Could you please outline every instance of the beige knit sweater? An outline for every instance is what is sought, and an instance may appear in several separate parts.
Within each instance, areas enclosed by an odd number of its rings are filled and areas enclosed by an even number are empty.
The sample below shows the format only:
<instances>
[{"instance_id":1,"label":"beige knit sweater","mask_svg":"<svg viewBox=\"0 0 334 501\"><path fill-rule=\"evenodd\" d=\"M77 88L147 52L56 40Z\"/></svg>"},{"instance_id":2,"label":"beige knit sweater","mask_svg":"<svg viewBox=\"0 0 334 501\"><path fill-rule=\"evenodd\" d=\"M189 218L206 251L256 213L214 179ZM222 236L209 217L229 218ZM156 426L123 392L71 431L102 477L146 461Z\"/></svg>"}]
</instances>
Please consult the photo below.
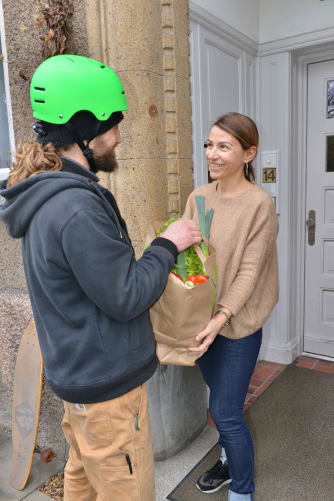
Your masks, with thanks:
<instances>
[{"instance_id":1,"label":"beige knit sweater","mask_svg":"<svg viewBox=\"0 0 334 501\"><path fill-rule=\"evenodd\" d=\"M217 181L199 187L192 192L188 199L183 218L198 220L195 198L197 194L205 197L205 210L212 208L214 213L210 234L210 244L216 249L217 279L214 314L222 305L226 307L233 313L230 326L224 327L221 334L229 338L241 338L256 332L264 323L270 314L278 300L278 268L276 242L278 230L278 220L271 198L267 192L258 185L253 185L244 193L233 198L225 198L217 190Z\"/></svg>"}]
</instances>

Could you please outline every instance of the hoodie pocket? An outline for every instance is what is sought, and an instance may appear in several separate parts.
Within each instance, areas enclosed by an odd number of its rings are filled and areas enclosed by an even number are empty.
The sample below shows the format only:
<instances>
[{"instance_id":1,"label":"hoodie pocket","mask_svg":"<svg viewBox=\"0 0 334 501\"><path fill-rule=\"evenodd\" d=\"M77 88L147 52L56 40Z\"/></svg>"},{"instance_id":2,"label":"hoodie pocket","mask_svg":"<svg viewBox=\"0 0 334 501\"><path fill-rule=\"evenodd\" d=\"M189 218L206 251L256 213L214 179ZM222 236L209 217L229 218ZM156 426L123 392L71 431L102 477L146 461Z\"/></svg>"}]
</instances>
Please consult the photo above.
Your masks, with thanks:
<instances>
[{"instance_id":1,"label":"hoodie pocket","mask_svg":"<svg viewBox=\"0 0 334 501\"><path fill-rule=\"evenodd\" d=\"M135 350L139 349L140 345L140 334L139 330L136 326L135 324L132 324L130 328L130 350Z\"/></svg>"},{"instance_id":2,"label":"hoodie pocket","mask_svg":"<svg viewBox=\"0 0 334 501\"><path fill-rule=\"evenodd\" d=\"M98 331L106 356L112 356L112 359L123 358L126 353L128 352L130 343L130 331L128 323L120 323L110 318L102 312L98 312L98 318L97 323Z\"/></svg>"}]
</instances>

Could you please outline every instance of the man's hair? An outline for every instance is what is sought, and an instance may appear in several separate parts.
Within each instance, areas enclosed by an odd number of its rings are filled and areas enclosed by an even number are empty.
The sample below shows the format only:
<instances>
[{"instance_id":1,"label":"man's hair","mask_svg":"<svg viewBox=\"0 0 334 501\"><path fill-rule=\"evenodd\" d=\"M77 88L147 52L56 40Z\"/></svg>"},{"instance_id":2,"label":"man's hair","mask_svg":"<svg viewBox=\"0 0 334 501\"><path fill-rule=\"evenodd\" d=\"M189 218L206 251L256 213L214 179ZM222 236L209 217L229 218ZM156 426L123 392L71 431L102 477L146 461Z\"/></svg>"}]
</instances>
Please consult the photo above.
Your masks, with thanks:
<instances>
[{"instance_id":1,"label":"man's hair","mask_svg":"<svg viewBox=\"0 0 334 501\"><path fill-rule=\"evenodd\" d=\"M10 172L7 183L7 188L36 174L49 171L57 171L61 170L62 166L59 149L66 151L73 145L66 145L61 147L57 146L57 147L51 142L45 145L43 145L37 142L24 142L18 149L16 153L16 159Z\"/></svg>"}]
</instances>

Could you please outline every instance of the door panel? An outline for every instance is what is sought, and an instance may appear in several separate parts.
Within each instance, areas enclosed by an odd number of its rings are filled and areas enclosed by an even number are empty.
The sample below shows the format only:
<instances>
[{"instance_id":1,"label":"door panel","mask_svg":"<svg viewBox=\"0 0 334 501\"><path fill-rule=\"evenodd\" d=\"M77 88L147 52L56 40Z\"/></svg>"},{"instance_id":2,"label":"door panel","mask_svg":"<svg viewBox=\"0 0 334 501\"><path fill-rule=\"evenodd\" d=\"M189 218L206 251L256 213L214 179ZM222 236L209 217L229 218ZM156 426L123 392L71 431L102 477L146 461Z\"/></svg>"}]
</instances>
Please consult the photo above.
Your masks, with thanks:
<instances>
[{"instance_id":1,"label":"door panel","mask_svg":"<svg viewBox=\"0 0 334 501\"><path fill-rule=\"evenodd\" d=\"M240 40L236 44L231 40L231 36L226 37L223 31L220 36L216 29L212 31L192 20L190 24L191 80L192 118L193 134L193 155L195 187L208 182L208 171L203 144L206 139L212 125L219 116L229 111L234 111L253 115L255 108L255 57L240 46Z\"/></svg>"},{"instance_id":2,"label":"door panel","mask_svg":"<svg viewBox=\"0 0 334 501\"><path fill-rule=\"evenodd\" d=\"M239 105L240 55L232 55L221 47L216 47L206 39L205 47L207 67L206 75L208 96L209 111L208 115L207 133L211 125L220 116L224 113L230 111L239 111Z\"/></svg>"},{"instance_id":3,"label":"door panel","mask_svg":"<svg viewBox=\"0 0 334 501\"><path fill-rule=\"evenodd\" d=\"M307 135L307 173L306 206L307 233L305 245L305 311L304 334L304 351L324 356L334 357L334 60L308 65L308 112ZM310 218L310 211L314 211L314 218L312 212ZM312 230L314 234L314 240L312 236Z\"/></svg>"}]
</instances>

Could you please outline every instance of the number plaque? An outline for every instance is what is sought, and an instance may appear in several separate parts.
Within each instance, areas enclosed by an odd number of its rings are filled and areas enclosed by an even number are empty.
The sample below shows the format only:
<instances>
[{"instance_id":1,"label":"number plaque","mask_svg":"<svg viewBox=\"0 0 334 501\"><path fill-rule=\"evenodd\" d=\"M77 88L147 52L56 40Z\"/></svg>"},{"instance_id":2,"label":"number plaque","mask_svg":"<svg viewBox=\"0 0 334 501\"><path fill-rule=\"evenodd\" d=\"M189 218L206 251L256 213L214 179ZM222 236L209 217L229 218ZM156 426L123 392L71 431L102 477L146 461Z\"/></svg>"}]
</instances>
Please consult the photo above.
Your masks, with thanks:
<instances>
[{"instance_id":1,"label":"number plaque","mask_svg":"<svg viewBox=\"0 0 334 501\"><path fill-rule=\"evenodd\" d=\"M276 168L263 168L262 183L276 183Z\"/></svg>"}]
</instances>

